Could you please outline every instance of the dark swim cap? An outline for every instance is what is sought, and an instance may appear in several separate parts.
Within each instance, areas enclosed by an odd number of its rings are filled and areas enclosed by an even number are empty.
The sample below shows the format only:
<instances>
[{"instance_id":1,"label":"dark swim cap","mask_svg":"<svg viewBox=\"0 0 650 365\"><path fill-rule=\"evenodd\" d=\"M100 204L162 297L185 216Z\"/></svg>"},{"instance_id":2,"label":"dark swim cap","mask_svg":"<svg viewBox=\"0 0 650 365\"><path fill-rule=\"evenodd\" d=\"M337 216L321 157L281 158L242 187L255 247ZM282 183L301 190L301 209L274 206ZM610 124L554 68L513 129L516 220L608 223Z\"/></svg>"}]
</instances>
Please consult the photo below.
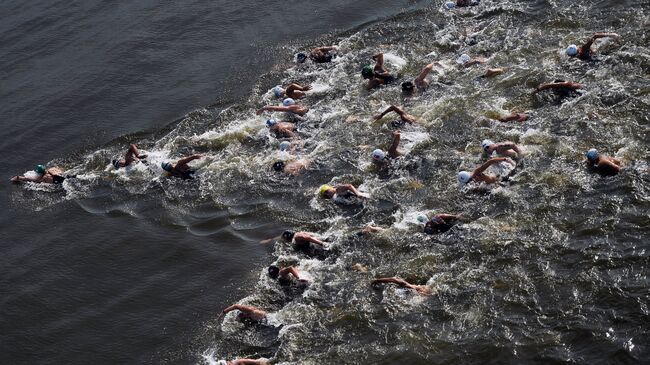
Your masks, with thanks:
<instances>
[{"instance_id":1,"label":"dark swim cap","mask_svg":"<svg viewBox=\"0 0 650 365\"><path fill-rule=\"evenodd\" d=\"M283 161L278 161L273 164L273 169L278 172L280 172L284 170L285 164Z\"/></svg>"},{"instance_id":2,"label":"dark swim cap","mask_svg":"<svg viewBox=\"0 0 650 365\"><path fill-rule=\"evenodd\" d=\"M290 230L285 230L282 235L283 239L288 240L286 241L291 241L295 235L295 232Z\"/></svg>"},{"instance_id":3,"label":"dark swim cap","mask_svg":"<svg viewBox=\"0 0 650 365\"><path fill-rule=\"evenodd\" d=\"M373 76L374 75L374 71L372 66L371 65L367 65L362 68L362 72L361 73L364 78L369 78Z\"/></svg>"},{"instance_id":4,"label":"dark swim cap","mask_svg":"<svg viewBox=\"0 0 650 365\"><path fill-rule=\"evenodd\" d=\"M307 57L307 55L306 54L301 52L296 55L296 59L298 63L304 63L306 61Z\"/></svg>"},{"instance_id":5,"label":"dark swim cap","mask_svg":"<svg viewBox=\"0 0 650 365\"><path fill-rule=\"evenodd\" d=\"M117 169L119 169L120 165L119 167L119 160L114 159L113 161L112 159L112 165Z\"/></svg>"},{"instance_id":6,"label":"dark swim cap","mask_svg":"<svg viewBox=\"0 0 650 365\"><path fill-rule=\"evenodd\" d=\"M166 171L169 172L171 172L173 169L173 167L171 163L167 162L163 162L162 164L161 162L161 168Z\"/></svg>"},{"instance_id":7,"label":"dark swim cap","mask_svg":"<svg viewBox=\"0 0 650 365\"><path fill-rule=\"evenodd\" d=\"M271 265L268 269L268 275L272 278L276 279L279 275L280 270L277 266Z\"/></svg>"},{"instance_id":8,"label":"dark swim cap","mask_svg":"<svg viewBox=\"0 0 650 365\"><path fill-rule=\"evenodd\" d=\"M403 91L409 92L413 91L414 87L414 83L410 81L404 81L401 86Z\"/></svg>"}]
</instances>

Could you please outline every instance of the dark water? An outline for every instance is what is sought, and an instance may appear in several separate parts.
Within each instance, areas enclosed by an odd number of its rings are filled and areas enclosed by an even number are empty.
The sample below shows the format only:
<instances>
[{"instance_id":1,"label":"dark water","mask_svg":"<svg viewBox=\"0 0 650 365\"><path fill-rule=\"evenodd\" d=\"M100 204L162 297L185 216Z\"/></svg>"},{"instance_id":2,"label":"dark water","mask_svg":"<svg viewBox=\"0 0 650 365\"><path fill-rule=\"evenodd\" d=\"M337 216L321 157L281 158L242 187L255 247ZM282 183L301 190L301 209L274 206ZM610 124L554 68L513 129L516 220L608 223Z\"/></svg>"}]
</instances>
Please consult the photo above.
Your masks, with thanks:
<instances>
[{"instance_id":1,"label":"dark water","mask_svg":"<svg viewBox=\"0 0 650 365\"><path fill-rule=\"evenodd\" d=\"M61 189L0 185L4 202L0 292L2 360L7 363L165 362L184 363L240 356L271 356L281 363L486 363L644 363L648 355L648 165L649 60L647 2L484 2L480 7L449 13L427 2L358 2L185 3L5 3L1 5L3 155L0 165L8 177L41 162L58 163L81 176ZM305 101L312 109L304 125L302 157L314 160L316 166L299 178L278 177L268 168L274 160L294 158L280 152L252 110L272 100L266 90L281 80L312 83L315 91ZM488 57L491 65L507 67L507 74L494 80L479 79L480 68L459 71L451 65L433 72L430 92L405 101L394 86L370 94L362 89L357 70L376 50L386 51L389 67L410 78L432 59L453 60L462 52ZM527 148L526 163L511 185L485 192L459 190L454 174L479 164L481 139L513 140ZM104 172L108 160L117 156L130 140L140 143L157 162L193 151L205 153L198 180L189 182L160 180L156 170L139 169L127 175ZM368 118L390 103L400 103L422 120L420 125L403 129L403 148L409 155L387 174L379 174L369 166L369 151L387 144L390 127ZM258 243L288 227L314 232L331 240L328 258L321 261L300 255L281 243L265 246ZM274 261L297 264L314 279L308 291L288 296L263 275L265 264ZM241 300L275 313L284 328L249 328L227 316L223 323L214 320L222 307ZM325 182L353 182L373 196L361 206L338 207L315 200L313 190ZM599 30L618 31L623 41L599 43L599 63L585 64L565 59L561 49ZM431 238L421 234L414 216L431 211L463 212L471 221L448 234ZM332 65L290 68L289 57L302 47L335 42L341 46L342 56ZM580 156L592 146L624 159L628 167L622 175L605 179L587 172ZM587 93L562 103L547 95L531 97L526 94L537 84L560 77L588 84ZM391 288L374 292L367 284L373 277L395 275L432 287L436 294L425 299ZM501 125L487 118L506 110L533 111L533 119L523 124ZM360 238L353 233L370 221L390 229L378 235ZM357 263L369 269L367 273L351 270Z\"/></svg>"}]
</instances>

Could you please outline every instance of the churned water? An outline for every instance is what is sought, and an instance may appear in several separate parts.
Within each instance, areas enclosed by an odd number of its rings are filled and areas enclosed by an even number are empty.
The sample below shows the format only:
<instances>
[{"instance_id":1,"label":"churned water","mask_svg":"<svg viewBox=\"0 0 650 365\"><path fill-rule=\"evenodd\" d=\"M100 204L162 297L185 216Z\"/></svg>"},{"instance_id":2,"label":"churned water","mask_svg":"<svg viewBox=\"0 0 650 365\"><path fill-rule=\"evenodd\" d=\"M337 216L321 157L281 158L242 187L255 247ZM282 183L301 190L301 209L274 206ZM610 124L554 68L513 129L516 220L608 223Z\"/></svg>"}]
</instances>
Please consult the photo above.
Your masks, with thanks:
<instances>
[{"instance_id":1,"label":"churned water","mask_svg":"<svg viewBox=\"0 0 650 365\"><path fill-rule=\"evenodd\" d=\"M437 3L401 5L381 20L360 18L345 23L348 29L314 41L273 48L272 65L254 75L232 75L256 82L232 102L198 108L170 125L79 150L71 157L57 156L54 161L79 177L58 188L30 185L10 190L11 210L34 212L19 222L59 237L49 242L60 247L54 257L74 255L74 264L36 275L29 254L44 248L35 241L28 248L8 245L15 258L8 260L7 288L16 277L22 288L11 287L3 319L20 351L8 352L13 360L35 359L21 351L52 350L53 335L78 339L63 342L65 356L55 360L90 361L98 353L115 362L213 362L223 358L263 356L287 364L369 363L374 364L489 363L645 363L648 357L649 180L650 52L648 2L484 1L479 6L450 11ZM304 102L311 110L299 123L299 140L291 151L281 151L263 122L269 117L284 118L280 113L257 116L254 111L263 105L279 103L270 88L291 82L313 85ZM509 182L492 187L459 187L456 174L485 162L479 142L485 139L515 142L524 148L525 158ZM359 71L377 51L385 53L386 65L402 81L412 79L431 61L440 61L429 76L431 87L420 95L405 99L398 83L368 92ZM372 149L388 147L394 126L390 117L374 122L373 117L394 103L419 118L417 124L401 126L403 156L381 172L370 162ZM258 244L288 228L312 232L328 241L327 250L315 256L304 255L280 240ZM285 290L265 275L267 264L295 264L312 282L306 289ZM324 184L352 183L372 197L346 206L318 199L315 191ZM592 147L623 160L624 172L612 178L593 174L586 168L584 152ZM269 326L249 326L230 315L216 319L223 306L237 302L253 305L272 313ZM424 235L416 216L435 213L462 213L468 219L445 234ZM161 162L200 152L205 156L192 164L198 169L196 179L185 181L162 178ZM595 62L570 59L563 52L568 44L584 42L595 31L615 31L622 37L597 41ZM339 44L339 56L330 64L294 64L289 61L300 50L324 43ZM107 162L121 154L130 141L148 151L150 163L115 172ZM423 296L389 286L373 290L369 281L380 276L396 276L430 287L434 294ZM563 99L553 93L530 94L538 84L558 79L571 80L585 85L584 91ZM271 165L279 161L310 160L309 168L298 176L275 173ZM22 328L20 319L33 314L27 308L47 307L51 301L63 311L38 316L45 334L34 323ZM67 223L61 206L91 213L93 227ZM80 286L51 293L31 280L45 279L50 286L88 272L93 276L74 280ZM487 59L487 65L460 69L454 61L463 53ZM183 313L156 326L146 324L145 316L170 311ZM502 123L493 119L512 111L530 113L529 121ZM126 353L113 344L110 352L100 351L101 341L79 341L81 336L125 344ZM369 222L387 229L372 235L356 234ZM504 67L504 75L482 78L486 67ZM46 225L38 215L55 210L62 215ZM122 279L111 286L96 278L104 275ZM114 270L136 265L141 269L117 275ZM114 341L123 327L130 337ZM142 238L141 228L149 238L142 244L132 240ZM78 295L82 291L94 292L90 298Z\"/></svg>"}]
</instances>

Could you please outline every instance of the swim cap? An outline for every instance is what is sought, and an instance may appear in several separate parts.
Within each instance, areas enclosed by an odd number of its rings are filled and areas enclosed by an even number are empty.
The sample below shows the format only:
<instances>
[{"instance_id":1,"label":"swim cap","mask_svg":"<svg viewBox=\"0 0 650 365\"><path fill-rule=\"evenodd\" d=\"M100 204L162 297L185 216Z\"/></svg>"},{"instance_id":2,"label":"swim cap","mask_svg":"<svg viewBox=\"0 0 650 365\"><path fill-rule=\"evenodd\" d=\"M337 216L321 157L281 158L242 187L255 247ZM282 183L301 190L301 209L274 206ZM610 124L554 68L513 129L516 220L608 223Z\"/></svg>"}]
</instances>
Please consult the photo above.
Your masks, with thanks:
<instances>
[{"instance_id":1,"label":"swim cap","mask_svg":"<svg viewBox=\"0 0 650 365\"><path fill-rule=\"evenodd\" d=\"M367 65L362 68L362 72L361 72L363 77L368 78L372 77L374 74L374 70L372 66L371 65Z\"/></svg>"},{"instance_id":2,"label":"swim cap","mask_svg":"<svg viewBox=\"0 0 650 365\"><path fill-rule=\"evenodd\" d=\"M332 189L332 186L325 184L320 187L318 191L319 196L324 198L329 190Z\"/></svg>"},{"instance_id":3,"label":"swim cap","mask_svg":"<svg viewBox=\"0 0 650 365\"><path fill-rule=\"evenodd\" d=\"M296 55L296 61L299 63L304 63L306 61L307 57L307 55L306 54L301 52Z\"/></svg>"},{"instance_id":4,"label":"swim cap","mask_svg":"<svg viewBox=\"0 0 650 365\"><path fill-rule=\"evenodd\" d=\"M458 173L458 179L460 183L467 184L471 179L471 175L469 172L465 171L462 171Z\"/></svg>"},{"instance_id":5,"label":"swim cap","mask_svg":"<svg viewBox=\"0 0 650 365\"><path fill-rule=\"evenodd\" d=\"M466 54L463 54L455 61L459 64L465 64L470 61L471 57L470 56Z\"/></svg>"},{"instance_id":6,"label":"swim cap","mask_svg":"<svg viewBox=\"0 0 650 365\"><path fill-rule=\"evenodd\" d=\"M594 162L599 156L599 154L597 150L592 148L586 154L587 159L592 162Z\"/></svg>"},{"instance_id":7,"label":"swim cap","mask_svg":"<svg viewBox=\"0 0 650 365\"><path fill-rule=\"evenodd\" d=\"M119 167L119 160L115 159L112 160L112 165L117 169L119 169L120 165Z\"/></svg>"},{"instance_id":8,"label":"swim cap","mask_svg":"<svg viewBox=\"0 0 650 365\"><path fill-rule=\"evenodd\" d=\"M409 92L413 90L414 88L414 83L411 81L406 81L402 83L401 87L403 91L409 91Z\"/></svg>"},{"instance_id":9,"label":"swim cap","mask_svg":"<svg viewBox=\"0 0 650 365\"><path fill-rule=\"evenodd\" d=\"M46 170L44 166L42 165L37 165L34 170L37 173L41 175L45 174Z\"/></svg>"},{"instance_id":10,"label":"swim cap","mask_svg":"<svg viewBox=\"0 0 650 365\"><path fill-rule=\"evenodd\" d=\"M287 141L284 141L279 144L280 151L284 151L288 150L291 146L291 142Z\"/></svg>"},{"instance_id":11,"label":"swim cap","mask_svg":"<svg viewBox=\"0 0 650 365\"><path fill-rule=\"evenodd\" d=\"M372 152L372 156L373 160L381 162L382 161L385 159L385 153L381 149L377 149Z\"/></svg>"},{"instance_id":12,"label":"swim cap","mask_svg":"<svg viewBox=\"0 0 650 365\"><path fill-rule=\"evenodd\" d=\"M282 238L288 241L291 241L293 238L295 234L295 232L290 230L283 231Z\"/></svg>"},{"instance_id":13,"label":"swim cap","mask_svg":"<svg viewBox=\"0 0 650 365\"><path fill-rule=\"evenodd\" d=\"M167 162L162 162L161 164L161 168L166 171L169 172L171 172L173 169L173 167L171 163Z\"/></svg>"},{"instance_id":14,"label":"swim cap","mask_svg":"<svg viewBox=\"0 0 650 365\"><path fill-rule=\"evenodd\" d=\"M276 86L273 90L275 97L279 98L281 97L284 90L279 86Z\"/></svg>"},{"instance_id":15,"label":"swim cap","mask_svg":"<svg viewBox=\"0 0 650 365\"><path fill-rule=\"evenodd\" d=\"M457 5L452 1L447 1L445 4L445 6L449 9L451 9L455 7Z\"/></svg>"},{"instance_id":16,"label":"swim cap","mask_svg":"<svg viewBox=\"0 0 650 365\"><path fill-rule=\"evenodd\" d=\"M278 161L273 164L273 169L278 172L279 172L283 170L285 166L285 163L282 161Z\"/></svg>"},{"instance_id":17,"label":"swim cap","mask_svg":"<svg viewBox=\"0 0 650 365\"><path fill-rule=\"evenodd\" d=\"M283 104L285 107L288 106L294 105L295 103L294 99L290 98L287 98L283 100Z\"/></svg>"},{"instance_id":18,"label":"swim cap","mask_svg":"<svg viewBox=\"0 0 650 365\"><path fill-rule=\"evenodd\" d=\"M486 139L482 141L481 145L484 150L487 150L494 142L488 139Z\"/></svg>"},{"instance_id":19,"label":"swim cap","mask_svg":"<svg viewBox=\"0 0 650 365\"><path fill-rule=\"evenodd\" d=\"M277 122L276 120L271 118L266 121L266 126L269 128L273 127Z\"/></svg>"},{"instance_id":20,"label":"swim cap","mask_svg":"<svg viewBox=\"0 0 650 365\"><path fill-rule=\"evenodd\" d=\"M418 215L417 217L417 221L422 224L426 223L428 220L427 216L425 215Z\"/></svg>"},{"instance_id":21,"label":"swim cap","mask_svg":"<svg viewBox=\"0 0 650 365\"><path fill-rule=\"evenodd\" d=\"M277 266L271 265L268 269L268 275L274 279L278 277L279 275L280 270Z\"/></svg>"},{"instance_id":22,"label":"swim cap","mask_svg":"<svg viewBox=\"0 0 650 365\"><path fill-rule=\"evenodd\" d=\"M573 45L569 45L566 50L567 55L572 57L577 55L578 51L578 47L576 45L572 44Z\"/></svg>"}]
</instances>

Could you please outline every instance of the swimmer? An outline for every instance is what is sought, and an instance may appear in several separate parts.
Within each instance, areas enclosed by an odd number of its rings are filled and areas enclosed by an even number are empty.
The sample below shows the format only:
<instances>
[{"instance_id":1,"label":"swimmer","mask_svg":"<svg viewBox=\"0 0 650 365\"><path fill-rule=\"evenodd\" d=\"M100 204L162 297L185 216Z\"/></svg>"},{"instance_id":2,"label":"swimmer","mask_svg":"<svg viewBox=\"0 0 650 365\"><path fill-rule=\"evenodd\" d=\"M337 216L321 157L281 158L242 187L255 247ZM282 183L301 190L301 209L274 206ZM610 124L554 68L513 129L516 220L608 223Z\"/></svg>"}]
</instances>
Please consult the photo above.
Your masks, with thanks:
<instances>
[{"instance_id":1,"label":"swimmer","mask_svg":"<svg viewBox=\"0 0 650 365\"><path fill-rule=\"evenodd\" d=\"M425 295L431 295L431 288L425 285L417 285L411 284L404 280L396 277L388 277L386 278L380 278L372 280L371 285L374 287L379 284L386 283L393 283L398 285L399 287L414 290L420 294Z\"/></svg>"},{"instance_id":2,"label":"swimmer","mask_svg":"<svg viewBox=\"0 0 650 365\"><path fill-rule=\"evenodd\" d=\"M295 138L295 127L293 123L287 122L278 122L274 119L268 119L266 122L266 126L268 127L270 132L274 134L276 138Z\"/></svg>"},{"instance_id":3,"label":"swimmer","mask_svg":"<svg viewBox=\"0 0 650 365\"><path fill-rule=\"evenodd\" d=\"M579 47L573 44L567 47L566 52L569 57L576 57L584 61L590 61L594 52L591 48L593 43L596 39L603 38L620 38L619 34L613 33L604 33L600 32L594 34L586 43Z\"/></svg>"},{"instance_id":4,"label":"swimmer","mask_svg":"<svg viewBox=\"0 0 650 365\"><path fill-rule=\"evenodd\" d=\"M621 161L615 158L614 158L600 154L596 149L590 149L586 154L587 160L590 167L594 169L600 173L608 176L612 176L618 174L621 169Z\"/></svg>"},{"instance_id":5,"label":"swimmer","mask_svg":"<svg viewBox=\"0 0 650 365\"><path fill-rule=\"evenodd\" d=\"M510 157L516 161L522 158L523 155L519 147L513 142L507 142L495 143L487 139L482 141L481 146L486 154L491 157L495 151L499 156Z\"/></svg>"},{"instance_id":6,"label":"swimmer","mask_svg":"<svg viewBox=\"0 0 650 365\"><path fill-rule=\"evenodd\" d=\"M300 249L305 249L309 247L311 243L316 244L324 248L327 244L325 242L315 237L311 234L306 232L296 232L289 230L283 231L282 238L286 241L291 243L293 242L295 248Z\"/></svg>"},{"instance_id":7,"label":"swimmer","mask_svg":"<svg viewBox=\"0 0 650 365\"><path fill-rule=\"evenodd\" d=\"M414 95L416 86L419 92L425 92L429 86L429 81L426 80L426 78L435 65L439 65L441 63L435 61L425 66L418 76L414 81L406 81L401 84L402 92L406 95Z\"/></svg>"},{"instance_id":8,"label":"swimmer","mask_svg":"<svg viewBox=\"0 0 650 365\"><path fill-rule=\"evenodd\" d=\"M280 269L278 266L271 265L268 269L268 275L273 279L277 279L281 285L287 285L296 280L301 283L308 283L309 281L301 278L298 271L296 267L292 266Z\"/></svg>"},{"instance_id":9,"label":"swimmer","mask_svg":"<svg viewBox=\"0 0 650 365\"><path fill-rule=\"evenodd\" d=\"M230 361L222 360L217 361L216 365L268 365L269 361L268 360L263 358L259 359L254 359L242 358L244 359L239 359Z\"/></svg>"},{"instance_id":10,"label":"swimmer","mask_svg":"<svg viewBox=\"0 0 650 365\"><path fill-rule=\"evenodd\" d=\"M361 235L375 233L381 232L386 230L385 228L378 226L375 225L371 223L362 228L358 235Z\"/></svg>"},{"instance_id":11,"label":"swimmer","mask_svg":"<svg viewBox=\"0 0 650 365\"><path fill-rule=\"evenodd\" d=\"M489 68L485 71L487 72L481 77L488 78L490 78L504 73L506 69L502 68Z\"/></svg>"},{"instance_id":12,"label":"swimmer","mask_svg":"<svg viewBox=\"0 0 650 365\"><path fill-rule=\"evenodd\" d=\"M533 94L546 90L553 90L558 92L562 94L567 94L571 92L574 92L578 90L583 88L583 85L577 83L563 80L559 79L551 83L542 84L536 88L533 92Z\"/></svg>"},{"instance_id":13,"label":"swimmer","mask_svg":"<svg viewBox=\"0 0 650 365\"><path fill-rule=\"evenodd\" d=\"M454 7L459 7L476 6L480 4L480 0L462 0L450 1L452 0L445 2L445 6L449 9L456 8Z\"/></svg>"},{"instance_id":14,"label":"swimmer","mask_svg":"<svg viewBox=\"0 0 650 365\"><path fill-rule=\"evenodd\" d=\"M390 147L386 153L380 149L375 149L372 153L372 159L374 163L382 165L388 162L387 158L394 159L400 156L402 154L398 151L399 141L400 143L401 134L399 130L392 132L393 139Z\"/></svg>"},{"instance_id":15,"label":"swimmer","mask_svg":"<svg viewBox=\"0 0 650 365\"><path fill-rule=\"evenodd\" d=\"M478 64L485 64L487 61L483 58L477 58L475 57L473 58L466 54L463 54L457 58L456 62L459 66L467 68Z\"/></svg>"},{"instance_id":16,"label":"swimmer","mask_svg":"<svg viewBox=\"0 0 650 365\"><path fill-rule=\"evenodd\" d=\"M203 156L199 154L195 154L190 156L183 158L179 160L174 164L169 162L162 162L161 165L162 169L166 172L168 177L179 177L183 179L187 179L192 178L196 171L192 169L188 166L188 163L194 160L199 159Z\"/></svg>"},{"instance_id":17,"label":"swimmer","mask_svg":"<svg viewBox=\"0 0 650 365\"><path fill-rule=\"evenodd\" d=\"M143 160L147 158L147 155L143 154L140 154L138 149L135 144L131 144L124 157L124 158L117 160L112 160L112 165L117 169L128 166L137 160Z\"/></svg>"},{"instance_id":18,"label":"swimmer","mask_svg":"<svg viewBox=\"0 0 650 365\"><path fill-rule=\"evenodd\" d=\"M337 197L341 197L345 198L351 196L356 196L362 198L368 198L369 196L358 191L353 185L349 184L342 184L335 187L328 185L323 185L319 188L318 193L319 197L326 199L334 199Z\"/></svg>"},{"instance_id":19,"label":"swimmer","mask_svg":"<svg viewBox=\"0 0 650 365\"><path fill-rule=\"evenodd\" d=\"M459 172L458 177L459 182L463 184L467 184L471 181L478 182L478 183L482 182L486 184L493 184L499 181L497 176L487 175L484 172L491 166L503 162L507 162L513 165L516 164L507 158L503 157L495 157L490 159L482 165L477 168L472 172L463 171Z\"/></svg>"},{"instance_id":20,"label":"swimmer","mask_svg":"<svg viewBox=\"0 0 650 365\"><path fill-rule=\"evenodd\" d=\"M307 85L308 86L302 86L295 83L291 83L285 90L280 86L276 86L273 90L274 94L276 98L282 98L286 97L294 99L303 99L306 95L305 91L311 90L311 86Z\"/></svg>"},{"instance_id":21,"label":"swimmer","mask_svg":"<svg viewBox=\"0 0 650 365\"><path fill-rule=\"evenodd\" d=\"M288 162L280 161L276 161L273 165L274 171L289 174L296 176L299 176L301 172L309 167L311 161L306 159L299 159L299 160Z\"/></svg>"},{"instance_id":22,"label":"swimmer","mask_svg":"<svg viewBox=\"0 0 650 365\"><path fill-rule=\"evenodd\" d=\"M336 51L338 50L338 46L322 46L312 49L309 55L301 52L296 55L296 61L299 63L304 63L308 58L317 63L324 63L331 62L336 55Z\"/></svg>"},{"instance_id":23,"label":"swimmer","mask_svg":"<svg viewBox=\"0 0 650 365\"><path fill-rule=\"evenodd\" d=\"M507 122L512 121L523 122L529 119L529 115L525 113L512 113L497 119L501 122Z\"/></svg>"},{"instance_id":24,"label":"swimmer","mask_svg":"<svg viewBox=\"0 0 650 365\"><path fill-rule=\"evenodd\" d=\"M238 318L242 320L248 320L260 323L263 323L267 318L267 312L256 307L237 304L229 306L222 311L222 316L230 312L235 310L239 310Z\"/></svg>"},{"instance_id":25,"label":"swimmer","mask_svg":"<svg viewBox=\"0 0 650 365\"><path fill-rule=\"evenodd\" d=\"M34 177L18 176L13 176L10 180L17 183L20 182L49 183L47 184L60 184L64 182L67 178L74 178L77 176L68 175L64 175L64 170L58 167L52 167L47 169L42 165L37 165L34 170L38 176Z\"/></svg>"},{"instance_id":26,"label":"swimmer","mask_svg":"<svg viewBox=\"0 0 650 365\"><path fill-rule=\"evenodd\" d=\"M394 112L399 115L401 121L407 123L412 124L416 122L417 118L416 117L405 112L405 110L400 107L393 105L389 106L384 112L373 117L376 121L382 118L387 114L393 112Z\"/></svg>"},{"instance_id":27,"label":"swimmer","mask_svg":"<svg viewBox=\"0 0 650 365\"><path fill-rule=\"evenodd\" d=\"M363 67L362 72L362 77L368 80L367 89L370 90L378 87L382 85L386 85L391 83L395 81L395 77L391 75L389 71L384 66L384 58L383 53L379 53L371 58L375 61L375 66L367 65Z\"/></svg>"},{"instance_id":28,"label":"swimmer","mask_svg":"<svg viewBox=\"0 0 650 365\"><path fill-rule=\"evenodd\" d=\"M257 110L256 114L259 115L266 111L285 112L299 115L303 116L309 112L309 108L305 106L298 105L292 98L287 98L283 100L283 106L272 106L274 105L265 106Z\"/></svg>"},{"instance_id":29,"label":"swimmer","mask_svg":"<svg viewBox=\"0 0 650 365\"><path fill-rule=\"evenodd\" d=\"M424 233L430 234L441 233L446 232L454 226L462 217L461 215L441 214L436 214L430 219L425 223L424 229Z\"/></svg>"}]
</instances>

